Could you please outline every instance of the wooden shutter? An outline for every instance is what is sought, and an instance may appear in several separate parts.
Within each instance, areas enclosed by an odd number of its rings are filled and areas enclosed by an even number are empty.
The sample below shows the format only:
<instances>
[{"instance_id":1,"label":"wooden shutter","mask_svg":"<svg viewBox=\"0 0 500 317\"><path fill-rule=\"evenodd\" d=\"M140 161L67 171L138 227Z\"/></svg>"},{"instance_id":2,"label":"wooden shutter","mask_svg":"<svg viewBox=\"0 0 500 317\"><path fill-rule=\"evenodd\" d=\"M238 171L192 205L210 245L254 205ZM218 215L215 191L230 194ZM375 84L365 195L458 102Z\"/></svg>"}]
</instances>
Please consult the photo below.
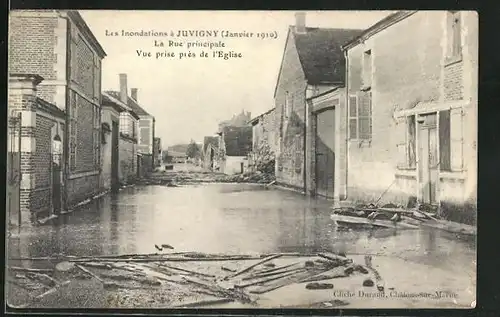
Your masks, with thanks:
<instances>
[{"instance_id":1,"label":"wooden shutter","mask_svg":"<svg viewBox=\"0 0 500 317\"><path fill-rule=\"evenodd\" d=\"M456 108L450 110L450 139L451 165L451 169L455 171L459 171L463 169L463 108Z\"/></svg>"},{"instance_id":2,"label":"wooden shutter","mask_svg":"<svg viewBox=\"0 0 500 317\"><path fill-rule=\"evenodd\" d=\"M371 92L360 92L358 96L358 134L359 132L358 138L364 140L369 140L371 137Z\"/></svg>"},{"instance_id":3,"label":"wooden shutter","mask_svg":"<svg viewBox=\"0 0 500 317\"><path fill-rule=\"evenodd\" d=\"M358 111L357 107L358 99L356 95L351 95L349 98L349 128L348 126L349 132L349 139L357 139L358 137L357 115Z\"/></svg>"},{"instance_id":4,"label":"wooden shutter","mask_svg":"<svg viewBox=\"0 0 500 317\"><path fill-rule=\"evenodd\" d=\"M403 168L407 168L407 155L406 138L407 134L406 123L406 116L399 116L401 117L396 117L395 130L393 134L393 138L395 139L395 144L397 151L397 167Z\"/></svg>"}]
</instances>

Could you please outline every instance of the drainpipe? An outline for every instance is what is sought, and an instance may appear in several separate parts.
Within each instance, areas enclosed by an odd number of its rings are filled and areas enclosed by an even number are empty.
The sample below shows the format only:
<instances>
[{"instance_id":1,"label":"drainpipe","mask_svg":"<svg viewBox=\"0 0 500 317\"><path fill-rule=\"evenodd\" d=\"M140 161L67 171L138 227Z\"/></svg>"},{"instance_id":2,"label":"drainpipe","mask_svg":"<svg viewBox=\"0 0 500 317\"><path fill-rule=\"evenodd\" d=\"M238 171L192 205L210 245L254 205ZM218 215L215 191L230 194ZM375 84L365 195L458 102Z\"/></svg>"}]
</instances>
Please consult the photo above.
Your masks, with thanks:
<instances>
[{"instance_id":1,"label":"drainpipe","mask_svg":"<svg viewBox=\"0 0 500 317\"><path fill-rule=\"evenodd\" d=\"M62 157L64 158L64 175L63 179L64 183L63 186L64 190L62 191L63 199L62 209L66 210L68 207L67 197L67 193L69 174L69 163L70 141L70 124L69 111L71 106L70 103L71 102L70 93L71 91L69 86L71 77L71 21L67 15L60 12L58 12L58 18L66 19L66 76L65 80L66 84L65 91L65 109L66 113L65 118L65 127L63 144L63 153Z\"/></svg>"},{"instance_id":2,"label":"drainpipe","mask_svg":"<svg viewBox=\"0 0 500 317\"><path fill-rule=\"evenodd\" d=\"M345 124L346 122L345 135L344 134L345 139L344 141L346 146L345 153L346 157L345 158L345 183L344 200L346 200L348 196L348 178L349 144L348 138L349 124L349 111L348 107L349 101L349 85L348 58L347 50L344 50L345 64L346 65L345 70L345 107L344 105L345 113Z\"/></svg>"},{"instance_id":3,"label":"drainpipe","mask_svg":"<svg viewBox=\"0 0 500 317\"><path fill-rule=\"evenodd\" d=\"M304 190L304 194L308 196L307 173L306 175L307 167L307 145L308 125L307 127L308 119L308 111L307 90L309 85L307 83L305 88L304 95L305 99L304 118L304 138L303 143L304 154L303 167L304 169L303 174Z\"/></svg>"}]
</instances>

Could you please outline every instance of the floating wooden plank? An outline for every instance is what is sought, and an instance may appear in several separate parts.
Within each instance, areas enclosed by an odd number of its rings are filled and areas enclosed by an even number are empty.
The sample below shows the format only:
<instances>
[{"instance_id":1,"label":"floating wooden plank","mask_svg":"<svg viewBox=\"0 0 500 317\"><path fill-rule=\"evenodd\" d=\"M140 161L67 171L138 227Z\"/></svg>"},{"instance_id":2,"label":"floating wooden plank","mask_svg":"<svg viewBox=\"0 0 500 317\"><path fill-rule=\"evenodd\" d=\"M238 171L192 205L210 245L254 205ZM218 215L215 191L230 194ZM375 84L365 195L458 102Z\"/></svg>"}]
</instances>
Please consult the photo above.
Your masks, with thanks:
<instances>
[{"instance_id":1,"label":"floating wooden plank","mask_svg":"<svg viewBox=\"0 0 500 317\"><path fill-rule=\"evenodd\" d=\"M254 290L250 290L250 293L255 294L261 294L269 292L288 285L296 283L305 278L312 275L315 275L319 272L315 272L305 271L307 272L300 273L296 275L291 276L283 280L278 280L277 283L260 287Z\"/></svg>"},{"instance_id":2,"label":"floating wooden plank","mask_svg":"<svg viewBox=\"0 0 500 317\"><path fill-rule=\"evenodd\" d=\"M233 278L249 271L253 268L257 266L270 261L274 259L282 256L281 254L277 254L275 255L269 256L262 260L243 269L230 276L229 277L229 278Z\"/></svg>"},{"instance_id":3,"label":"floating wooden plank","mask_svg":"<svg viewBox=\"0 0 500 317\"><path fill-rule=\"evenodd\" d=\"M396 229L417 229L420 227L418 226L406 223L400 221L396 222L388 220L371 220L366 218L358 217L344 216L336 214L331 215L331 219L336 221L337 223L341 223L359 225L365 225L373 227L389 228Z\"/></svg>"},{"instance_id":4,"label":"floating wooden plank","mask_svg":"<svg viewBox=\"0 0 500 317\"><path fill-rule=\"evenodd\" d=\"M92 272L86 269L80 265L76 264L75 266L79 269L87 274L88 274L96 279L102 283L104 283L104 281L98 276Z\"/></svg>"},{"instance_id":5,"label":"floating wooden plank","mask_svg":"<svg viewBox=\"0 0 500 317\"><path fill-rule=\"evenodd\" d=\"M51 269L37 269L33 268L15 267L8 267L9 270L15 271L26 272L43 273L50 273L54 271Z\"/></svg>"},{"instance_id":6,"label":"floating wooden plank","mask_svg":"<svg viewBox=\"0 0 500 317\"><path fill-rule=\"evenodd\" d=\"M162 266L170 269L179 271L187 273L194 275L206 277L213 278L217 277L214 275L207 274L190 270L179 268L172 266L164 264L159 264Z\"/></svg>"},{"instance_id":7,"label":"floating wooden plank","mask_svg":"<svg viewBox=\"0 0 500 317\"><path fill-rule=\"evenodd\" d=\"M194 307L211 306L209 305L223 304L227 303L234 302L234 299L230 298L221 298L223 299L204 300L179 304L172 307L180 307L185 308Z\"/></svg>"},{"instance_id":8,"label":"floating wooden plank","mask_svg":"<svg viewBox=\"0 0 500 317\"><path fill-rule=\"evenodd\" d=\"M251 286L257 285L276 280L281 279L285 277L291 276L303 271L307 270L304 268L301 268L293 270L292 271L280 274L276 276L276 275L267 278L263 278L259 280L249 283L245 284L235 285L235 287L241 288L245 288Z\"/></svg>"}]
</instances>

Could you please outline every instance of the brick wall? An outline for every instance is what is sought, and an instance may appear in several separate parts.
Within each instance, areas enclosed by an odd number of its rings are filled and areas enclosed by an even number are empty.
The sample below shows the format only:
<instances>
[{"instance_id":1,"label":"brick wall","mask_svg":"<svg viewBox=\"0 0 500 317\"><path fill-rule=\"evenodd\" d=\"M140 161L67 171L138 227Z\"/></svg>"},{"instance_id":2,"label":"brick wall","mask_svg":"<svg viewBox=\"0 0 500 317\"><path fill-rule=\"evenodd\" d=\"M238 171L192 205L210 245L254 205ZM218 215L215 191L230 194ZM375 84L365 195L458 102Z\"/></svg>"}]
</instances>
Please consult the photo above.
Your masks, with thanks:
<instances>
[{"instance_id":1,"label":"brick wall","mask_svg":"<svg viewBox=\"0 0 500 317\"><path fill-rule=\"evenodd\" d=\"M67 189L66 193L67 195L66 200L68 209L83 201L92 197L100 192L100 179L99 174L92 174L94 175L83 176L73 179L69 179L66 187Z\"/></svg>"},{"instance_id":2,"label":"brick wall","mask_svg":"<svg viewBox=\"0 0 500 317\"><path fill-rule=\"evenodd\" d=\"M76 147L75 161L70 151L69 168L69 178L67 182L67 200L69 206L91 197L101 190L99 173L101 140L100 135L100 97L101 59L94 46L90 45L90 41L80 30L72 21L69 26L70 31L69 38L69 66L70 97L69 114L72 119L69 123L70 138L67 143L69 148ZM93 119L96 112L98 119Z\"/></svg>"},{"instance_id":3,"label":"brick wall","mask_svg":"<svg viewBox=\"0 0 500 317\"><path fill-rule=\"evenodd\" d=\"M56 41L55 29L57 26L57 16L54 12L54 14L37 17L33 16L23 16L21 11L12 11L10 15L9 44L9 72L14 73L31 73L40 75L46 80L51 80L56 79L57 74L54 68L56 61L56 57L54 49Z\"/></svg>"},{"instance_id":4,"label":"brick wall","mask_svg":"<svg viewBox=\"0 0 500 317\"><path fill-rule=\"evenodd\" d=\"M304 155L298 155L299 151L303 151L303 142L296 141L296 137L303 140L305 129L305 122L304 113L307 83L304 79L304 74L296 49L292 33L290 33L287 41L275 97L275 116L276 137L280 138L278 148L276 177L278 182L282 184L300 188L304 188L303 172L303 163ZM292 110L288 123L282 121L285 126L284 133L280 137L281 121L283 114L283 109L287 94L289 97L289 103Z\"/></svg>"},{"instance_id":5,"label":"brick wall","mask_svg":"<svg viewBox=\"0 0 500 317\"><path fill-rule=\"evenodd\" d=\"M463 99L463 92L464 88L463 77L463 62L462 61L444 66L444 98L446 101L455 100L459 100Z\"/></svg>"},{"instance_id":6,"label":"brick wall","mask_svg":"<svg viewBox=\"0 0 500 317\"><path fill-rule=\"evenodd\" d=\"M135 148L135 143L131 140L120 137L119 144L119 176L120 182L125 184L133 182L137 176L136 166L137 158Z\"/></svg>"}]
</instances>

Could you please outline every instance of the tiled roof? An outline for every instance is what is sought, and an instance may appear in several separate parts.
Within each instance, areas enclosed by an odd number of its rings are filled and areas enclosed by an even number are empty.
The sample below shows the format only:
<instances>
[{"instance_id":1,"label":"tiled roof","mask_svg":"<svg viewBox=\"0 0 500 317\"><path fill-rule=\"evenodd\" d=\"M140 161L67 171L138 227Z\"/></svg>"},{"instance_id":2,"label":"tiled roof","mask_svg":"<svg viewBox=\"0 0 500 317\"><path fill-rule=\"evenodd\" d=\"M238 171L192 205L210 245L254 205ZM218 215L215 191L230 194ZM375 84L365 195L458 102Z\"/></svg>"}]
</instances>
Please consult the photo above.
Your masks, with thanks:
<instances>
[{"instance_id":1,"label":"tiled roof","mask_svg":"<svg viewBox=\"0 0 500 317\"><path fill-rule=\"evenodd\" d=\"M260 119L261 118L269 114L275 110L275 108L273 108L257 116L249 121L250 124L254 125L258 123Z\"/></svg>"},{"instance_id":2,"label":"tiled roof","mask_svg":"<svg viewBox=\"0 0 500 317\"><path fill-rule=\"evenodd\" d=\"M242 127L233 127L229 126L223 128L224 136L224 140L226 151L226 156L245 156L252 151L252 126Z\"/></svg>"},{"instance_id":3,"label":"tiled roof","mask_svg":"<svg viewBox=\"0 0 500 317\"><path fill-rule=\"evenodd\" d=\"M65 111L62 110L55 105L44 100L38 97L37 96L36 101L37 107L44 111L54 115L58 117L63 118L65 117Z\"/></svg>"},{"instance_id":4,"label":"tiled roof","mask_svg":"<svg viewBox=\"0 0 500 317\"><path fill-rule=\"evenodd\" d=\"M293 32L296 47L307 81L311 84L344 82L345 76L345 59L341 46L348 42L363 32L364 30L346 29L310 28L306 28L306 33L301 33ZM293 31L295 27L291 27Z\"/></svg>"},{"instance_id":5,"label":"tiled roof","mask_svg":"<svg viewBox=\"0 0 500 317\"><path fill-rule=\"evenodd\" d=\"M127 104L132 110L134 112L138 115L141 116L151 116L148 112L143 109L136 101L129 96L127 96L128 100L127 99ZM120 100L120 93L117 91L106 91L106 93L110 94L110 95L119 100Z\"/></svg>"},{"instance_id":6,"label":"tiled roof","mask_svg":"<svg viewBox=\"0 0 500 317\"><path fill-rule=\"evenodd\" d=\"M208 146L208 145L212 145L214 148L218 148L219 144L219 137L213 136L205 136L204 139L203 148L203 152L204 154L206 150Z\"/></svg>"}]
</instances>

